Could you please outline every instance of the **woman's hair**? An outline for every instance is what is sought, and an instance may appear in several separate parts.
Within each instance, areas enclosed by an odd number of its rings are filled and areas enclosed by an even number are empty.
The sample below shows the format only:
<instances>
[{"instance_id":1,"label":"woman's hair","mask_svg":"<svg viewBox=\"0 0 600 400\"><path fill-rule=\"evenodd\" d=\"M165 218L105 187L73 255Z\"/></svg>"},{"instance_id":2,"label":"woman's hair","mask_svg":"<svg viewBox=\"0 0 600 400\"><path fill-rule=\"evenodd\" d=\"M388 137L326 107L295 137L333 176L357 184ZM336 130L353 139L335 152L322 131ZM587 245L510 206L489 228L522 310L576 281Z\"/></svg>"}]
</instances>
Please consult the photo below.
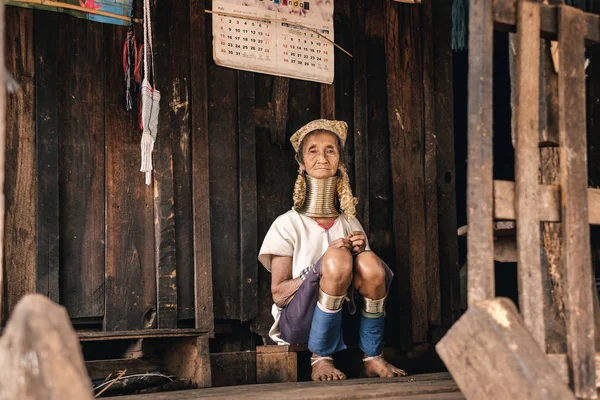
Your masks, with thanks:
<instances>
[{"instance_id":1,"label":"woman's hair","mask_svg":"<svg viewBox=\"0 0 600 400\"><path fill-rule=\"evenodd\" d=\"M325 132L329 133L335 136L336 140L336 145L340 158L338 168L341 175L338 179L337 186L337 192L341 208L348 219L354 219L356 214L356 206L358 199L353 196L349 181L349 178L345 166L346 161L348 157L346 151L342 145L341 140L337 135L326 130L316 130L306 135L303 140L299 143L298 149L295 158L298 162L304 164L303 153L304 143L309 136L316 133ZM296 181L293 194L294 208L299 208L304 204L306 193L306 181L300 170Z\"/></svg>"}]
</instances>

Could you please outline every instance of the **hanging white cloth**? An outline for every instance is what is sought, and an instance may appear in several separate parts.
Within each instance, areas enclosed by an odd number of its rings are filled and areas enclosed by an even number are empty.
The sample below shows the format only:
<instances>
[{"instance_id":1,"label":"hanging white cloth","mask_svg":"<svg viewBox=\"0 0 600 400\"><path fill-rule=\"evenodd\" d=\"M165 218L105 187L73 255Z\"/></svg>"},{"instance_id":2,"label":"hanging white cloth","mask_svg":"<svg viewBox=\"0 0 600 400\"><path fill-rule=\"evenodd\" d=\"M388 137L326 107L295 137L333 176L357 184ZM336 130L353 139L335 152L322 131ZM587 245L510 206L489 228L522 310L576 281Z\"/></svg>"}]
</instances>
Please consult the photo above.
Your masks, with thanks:
<instances>
[{"instance_id":1,"label":"hanging white cloth","mask_svg":"<svg viewBox=\"0 0 600 400\"><path fill-rule=\"evenodd\" d=\"M152 160L152 153L157 136L157 132L160 98L160 92L154 88L150 83L149 78L148 57L150 57L152 72L152 78L154 85L156 82L156 78L154 66L152 39L152 32L149 0L144 0L144 22L143 26L144 32L144 72L141 90L142 112L142 126L143 130L141 142L141 167L140 171L145 173L145 183L149 186L151 182Z\"/></svg>"}]
</instances>

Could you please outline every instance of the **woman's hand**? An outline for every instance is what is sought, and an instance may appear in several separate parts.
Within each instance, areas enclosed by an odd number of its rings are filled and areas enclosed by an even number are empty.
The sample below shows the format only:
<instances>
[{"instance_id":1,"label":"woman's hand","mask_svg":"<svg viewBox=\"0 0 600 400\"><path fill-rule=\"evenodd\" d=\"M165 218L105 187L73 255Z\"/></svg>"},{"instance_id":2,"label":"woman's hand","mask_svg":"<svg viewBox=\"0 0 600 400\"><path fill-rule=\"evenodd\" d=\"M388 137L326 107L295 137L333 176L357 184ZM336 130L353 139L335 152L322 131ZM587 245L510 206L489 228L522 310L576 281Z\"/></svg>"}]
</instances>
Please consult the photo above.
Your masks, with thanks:
<instances>
[{"instance_id":1,"label":"woman's hand","mask_svg":"<svg viewBox=\"0 0 600 400\"><path fill-rule=\"evenodd\" d=\"M347 238L340 238L331 242L330 241L329 247L338 248L342 249L343 248L348 249L346 250L351 251L351 243L349 239Z\"/></svg>"},{"instance_id":2,"label":"woman's hand","mask_svg":"<svg viewBox=\"0 0 600 400\"><path fill-rule=\"evenodd\" d=\"M366 238L363 231L355 231L351 234L349 234L347 239L350 241L351 245L351 252L354 253L359 253L366 250Z\"/></svg>"}]
</instances>

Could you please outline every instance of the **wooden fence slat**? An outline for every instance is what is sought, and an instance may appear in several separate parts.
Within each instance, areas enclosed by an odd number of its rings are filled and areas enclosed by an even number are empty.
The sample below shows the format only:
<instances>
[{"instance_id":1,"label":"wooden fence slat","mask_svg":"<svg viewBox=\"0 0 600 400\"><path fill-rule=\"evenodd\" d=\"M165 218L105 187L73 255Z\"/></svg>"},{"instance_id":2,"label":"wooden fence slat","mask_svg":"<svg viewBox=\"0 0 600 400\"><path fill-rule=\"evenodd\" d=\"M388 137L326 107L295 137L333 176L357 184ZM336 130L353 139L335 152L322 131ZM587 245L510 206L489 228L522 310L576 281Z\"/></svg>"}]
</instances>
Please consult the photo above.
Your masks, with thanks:
<instances>
[{"instance_id":1,"label":"wooden fence slat","mask_svg":"<svg viewBox=\"0 0 600 400\"><path fill-rule=\"evenodd\" d=\"M9 7L6 11L6 44L7 48L6 65L7 70L21 86L17 93L7 94L6 115L6 165L10 166L5 171L5 187L6 203L4 246L7 310L9 314L23 295L36 292L36 224L35 208L32 203L36 197L35 160L35 93L34 89L35 67L33 52L33 11Z\"/></svg>"},{"instance_id":2,"label":"wooden fence slat","mask_svg":"<svg viewBox=\"0 0 600 400\"><path fill-rule=\"evenodd\" d=\"M109 331L133 330L155 327L156 293L155 241L154 234L153 201L153 187L145 185L145 176L140 171L140 132L137 113L125 111L123 103L123 69L121 63L114 61L122 59L122 47L113 45L122 41L127 28L119 26L104 24L104 38L106 58L106 74L105 78L106 96L104 103L105 107L106 178L106 238L108 245L106 253L106 269L104 330Z\"/></svg>"},{"instance_id":3,"label":"wooden fence slat","mask_svg":"<svg viewBox=\"0 0 600 400\"><path fill-rule=\"evenodd\" d=\"M159 146L154 154L155 162L154 169L154 200L155 258L157 285L157 325L159 329L177 328L177 308L178 303L177 288L177 257L175 213L175 199L173 183L173 157L168 143L166 147ZM161 142L165 142L164 137ZM167 133L163 131L158 133Z\"/></svg>"},{"instance_id":4,"label":"wooden fence slat","mask_svg":"<svg viewBox=\"0 0 600 400\"><path fill-rule=\"evenodd\" d=\"M256 316L258 311L257 292L258 288L258 265L257 256L258 252L257 199L256 146L254 112L255 106L255 94L254 73L242 71L238 71L238 123L239 145L238 151L239 161L238 165L239 173L240 243L241 276L240 283L240 318L242 322L248 321Z\"/></svg>"},{"instance_id":5,"label":"wooden fence slat","mask_svg":"<svg viewBox=\"0 0 600 400\"><path fill-rule=\"evenodd\" d=\"M594 322L592 296L592 268L591 264L588 201L588 181L585 108L584 32L583 13L575 8L559 5L559 31L558 35L560 55L559 68L559 129L560 151L561 210L563 234L563 258L567 276L566 283L567 329L567 352L573 377L573 388L576 396L580 398L596 398L595 371Z\"/></svg>"},{"instance_id":6,"label":"wooden fence slat","mask_svg":"<svg viewBox=\"0 0 600 400\"><path fill-rule=\"evenodd\" d=\"M353 7L352 30L353 45L354 89L353 121L354 167L354 179L355 195L359 200L357 207L357 215L366 233L370 233L370 201L369 163L368 121L367 68L367 51L365 29L365 4L361 2L356 2Z\"/></svg>"},{"instance_id":7,"label":"wooden fence slat","mask_svg":"<svg viewBox=\"0 0 600 400\"><path fill-rule=\"evenodd\" d=\"M37 240L36 254L37 258L37 292L46 295L54 301L59 302L59 199L58 114L57 92L58 86L57 53L58 15L54 13L34 12L34 39L36 100L36 145L37 167L37 209L36 218Z\"/></svg>"},{"instance_id":8,"label":"wooden fence slat","mask_svg":"<svg viewBox=\"0 0 600 400\"><path fill-rule=\"evenodd\" d=\"M190 106L192 153L193 220L194 266L195 328L204 329L211 333L214 328L211 239L210 214L209 165L207 71L207 47L206 38L209 32L204 11L206 7L205 0L191 0L189 5L190 19L190 37L195 39L190 41Z\"/></svg>"},{"instance_id":9,"label":"wooden fence slat","mask_svg":"<svg viewBox=\"0 0 600 400\"><path fill-rule=\"evenodd\" d=\"M425 144L424 172L425 186L425 212L426 234L426 260L428 313L429 325L441 325L440 263L439 254L438 211L437 180L437 160L438 146L436 136L435 113L434 63L433 20L432 10L433 6L431 2L424 2L422 9L422 19L423 75L424 126Z\"/></svg>"},{"instance_id":10,"label":"wooden fence slat","mask_svg":"<svg viewBox=\"0 0 600 400\"><path fill-rule=\"evenodd\" d=\"M519 303L525 325L539 345L545 352L545 331L543 287L540 253L540 224L537 211L538 197L539 143L539 86L540 56L540 38L538 34L540 25L540 14L539 3L523 0L518 3L517 20L517 45L516 66L517 70L516 83L516 137L515 160L517 232Z\"/></svg>"},{"instance_id":11,"label":"wooden fence slat","mask_svg":"<svg viewBox=\"0 0 600 400\"><path fill-rule=\"evenodd\" d=\"M467 242L467 250L469 270L468 279L468 304L472 305L479 301L491 298L495 296L492 219L493 129L492 91L493 81L493 17L492 0L471 0L469 8L469 33L468 112L468 121L467 216L470 233Z\"/></svg>"}]
</instances>

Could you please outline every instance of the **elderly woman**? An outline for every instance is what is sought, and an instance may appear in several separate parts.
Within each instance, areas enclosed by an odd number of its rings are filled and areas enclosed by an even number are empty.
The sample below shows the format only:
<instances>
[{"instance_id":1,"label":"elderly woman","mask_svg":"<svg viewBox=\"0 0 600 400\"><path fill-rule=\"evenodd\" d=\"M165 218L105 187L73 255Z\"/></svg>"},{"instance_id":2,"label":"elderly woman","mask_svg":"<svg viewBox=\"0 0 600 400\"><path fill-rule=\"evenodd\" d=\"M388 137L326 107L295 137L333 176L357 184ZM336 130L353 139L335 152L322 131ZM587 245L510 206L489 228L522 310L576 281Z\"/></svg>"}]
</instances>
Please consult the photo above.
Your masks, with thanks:
<instances>
[{"instance_id":1,"label":"elderly woman","mask_svg":"<svg viewBox=\"0 0 600 400\"><path fill-rule=\"evenodd\" d=\"M300 169L293 195L294 207L274 221L264 240L259 255L259 260L272 274L271 289L274 303L272 311L275 321L270 333L271 339L280 344L307 344L311 353L312 379L316 381L345 379L346 375L334 367L332 355L346 348L342 335L342 307L345 299L354 304L354 290L362 296L363 304L359 329L359 345L364 354L363 361L367 377L391 377L405 375L405 372L392 366L382 358L385 298L393 275L389 268L371 251L363 228L355 217L357 199L353 197L344 163L344 146L347 133L347 123L339 121L317 120L309 123L296 132L291 139Z\"/></svg>"}]
</instances>

